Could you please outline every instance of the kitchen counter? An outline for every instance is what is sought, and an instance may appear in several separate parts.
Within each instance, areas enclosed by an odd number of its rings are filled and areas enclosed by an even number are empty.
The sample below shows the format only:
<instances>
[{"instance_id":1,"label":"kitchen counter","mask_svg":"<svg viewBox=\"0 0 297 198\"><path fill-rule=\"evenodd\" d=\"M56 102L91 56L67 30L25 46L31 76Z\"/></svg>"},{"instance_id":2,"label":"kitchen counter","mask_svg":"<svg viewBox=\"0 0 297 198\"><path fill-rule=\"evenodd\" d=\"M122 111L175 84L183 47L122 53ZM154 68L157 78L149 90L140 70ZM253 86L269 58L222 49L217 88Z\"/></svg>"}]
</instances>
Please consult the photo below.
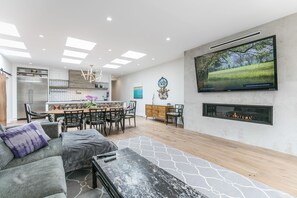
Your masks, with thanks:
<instances>
[{"instance_id":1,"label":"kitchen counter","mask_svg":"<svg viewBox=\"0 0 297 198\"><path fill-rule=\"evenodd\" d=\"M46 111L55 110L62 110L82 108L86 108L86 103L89 101L59 101L55 102L47 102L46 105ZM125 102L121 101L94 101L97 105L99 107L107 107L105 108L112 107L117 107L121 106L123 107Z\"/></svg>"}]
</instances>

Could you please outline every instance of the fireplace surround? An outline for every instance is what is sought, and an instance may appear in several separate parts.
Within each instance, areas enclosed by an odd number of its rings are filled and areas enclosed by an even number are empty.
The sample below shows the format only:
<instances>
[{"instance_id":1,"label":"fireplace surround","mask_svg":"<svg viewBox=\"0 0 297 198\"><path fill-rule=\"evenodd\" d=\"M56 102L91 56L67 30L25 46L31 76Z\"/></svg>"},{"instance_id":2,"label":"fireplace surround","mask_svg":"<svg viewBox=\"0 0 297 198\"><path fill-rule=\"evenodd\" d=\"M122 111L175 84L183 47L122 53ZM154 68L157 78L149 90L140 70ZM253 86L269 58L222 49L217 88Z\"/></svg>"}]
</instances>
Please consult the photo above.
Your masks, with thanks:
<instances>
[{"instance_id":1,"label":"fireplace surround","mask_svg":"<svg viewBox=\"0 0 297 198\"><path fill-rule=\"evenodd\" d=\"M254 105L250 105L228 104L219 104L207 103L203 103L203 116L217 118L248 122L262 124L273 125L273 108L272 106Z\"/></svg>"}]
</instances>

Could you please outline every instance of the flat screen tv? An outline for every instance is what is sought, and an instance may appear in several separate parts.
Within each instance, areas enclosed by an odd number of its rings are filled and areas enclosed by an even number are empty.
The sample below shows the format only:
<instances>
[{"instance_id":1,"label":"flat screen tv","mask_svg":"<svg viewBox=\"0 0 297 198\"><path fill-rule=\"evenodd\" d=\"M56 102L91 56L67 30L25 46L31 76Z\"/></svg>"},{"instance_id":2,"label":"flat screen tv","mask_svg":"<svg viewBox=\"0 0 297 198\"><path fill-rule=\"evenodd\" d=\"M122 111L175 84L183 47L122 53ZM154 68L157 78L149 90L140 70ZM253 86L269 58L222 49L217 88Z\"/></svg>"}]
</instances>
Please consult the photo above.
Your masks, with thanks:
<instances>
[{"instance_id":1,"label":"flat screen tv","mask_svg":"<svg viewBox=\"0 0 297 198\"><path fill-rule=\"evenodd\" d=\"M195 57L195 63L198 92L207 92L230 91L257 90L277 90L277 72L276 49L276 37L274 36L269 37L247 43L222 50Z\"/></svg>"}]
</instances>

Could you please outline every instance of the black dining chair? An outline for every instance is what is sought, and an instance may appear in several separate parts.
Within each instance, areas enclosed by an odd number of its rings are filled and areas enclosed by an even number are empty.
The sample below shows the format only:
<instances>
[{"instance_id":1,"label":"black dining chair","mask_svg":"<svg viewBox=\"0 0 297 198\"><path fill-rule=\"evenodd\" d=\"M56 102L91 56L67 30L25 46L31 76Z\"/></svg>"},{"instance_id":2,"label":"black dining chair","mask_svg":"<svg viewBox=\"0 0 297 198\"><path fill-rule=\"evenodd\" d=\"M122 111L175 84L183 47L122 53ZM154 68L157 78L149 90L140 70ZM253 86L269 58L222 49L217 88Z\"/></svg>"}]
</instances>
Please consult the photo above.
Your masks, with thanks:
<instances>
[{"instance_id":1,"label":"black dining chair","mask_svg":"<svg viewBox=\"0 0 297 198\"><path fill-rule=\"evenodd\" d=\"M177 118L179 118L180 117L183 125L184 123L183 117L183 113L184 105L182 104L175 104L175 108L169 108L167 113L166 114L166 126L168 123L168 119L172 117L175 119L175 122L177 128Z\"/></svg>"},{"instance_id":2,"label":"black dining chair","mask_svg":"<svg viewBox=\"0 0 297 198\"><path fill-rule=\"evenodd\" d=\"M85 123L85 127L86 129L86 124L90 125L90 129L91 128L94 126L100 132L106 135L107 135L106 130L106 108L102 108L104 109L89 109L88 117L86 119Z\"/></svg>"},{"instance_id":3,"label":"black dining chair","mask_svg":"<svg viewBox=\"0 0 297 198\"><path fill-rule=\"evenodd\" d=\"M63 132L67 132L67 129L70 128L75 128L75 127L81 130L83 129L83 115L84 111L82 110L74 110L70 111L64 111L64 119L62 123L62 130Z\"/></svg>"},{"instance_id":4,"label":"black dining chair","mask_svg":"<svg viewBox=\"0 0 297 198\"><path fill-rule=\"evenodd\" d=\"M125 112L124 119L124 123L126 119L129 119L129 126L130 124L131 126L130 119L134 119L134 127L136 127L136 107L137 101L130 101L130 102Z\"/></svg>"},{"instance_id":5,"label":"black dining chair","mask_svg":"<svg viewBox=\"0 0 297 198\"><path fill-rule=\"evenodd\" d=\"M31 121L34 119L38 119L38 121L43 122L52 122L53 120L50 114L44 113L39 113L32 111L32 110L29 104L27 103L25 103L24 106L25 106L25 110L27 123L33 122Z\"/></svg>"},{"instance_id":6,"label":"black dining chair","mask_svg":"<svg viewBox=\"0 0 297 198\"><path fill-rule=\"evenodd\" d=\"M119 131L119 126L121 126L121 130L122 130L124 134L124 127L123 123L124 117L124 109L122 108L110 108L107 114L106 118L106 122L109 123L109 135L110 133L112 128L112 124L115 123L115 125Z\"/></svg>"}]
</instances>

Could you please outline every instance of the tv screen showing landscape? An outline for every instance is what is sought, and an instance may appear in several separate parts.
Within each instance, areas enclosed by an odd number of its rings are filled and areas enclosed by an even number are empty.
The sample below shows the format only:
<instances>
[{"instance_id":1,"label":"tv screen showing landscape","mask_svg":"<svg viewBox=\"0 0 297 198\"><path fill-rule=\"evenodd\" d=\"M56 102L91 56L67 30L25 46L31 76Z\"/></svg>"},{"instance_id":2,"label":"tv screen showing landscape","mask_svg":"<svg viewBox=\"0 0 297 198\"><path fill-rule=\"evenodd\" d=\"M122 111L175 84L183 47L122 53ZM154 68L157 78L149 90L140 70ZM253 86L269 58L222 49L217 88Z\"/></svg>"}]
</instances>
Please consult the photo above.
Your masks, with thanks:
<instances>
[{"instance_id":1,"label":"tv screen showing landscape","mask_svg":"<svg viewBox=\"0 0 297 198\"><path fill-rule=\"evenodd\" d=\"M196 75L198 87L198 92L228 91L251 90L277 90L276 53L275 36L270 37L251 42L223 50L203 55L195 58Z\"/></svg>"}]
</instances>

